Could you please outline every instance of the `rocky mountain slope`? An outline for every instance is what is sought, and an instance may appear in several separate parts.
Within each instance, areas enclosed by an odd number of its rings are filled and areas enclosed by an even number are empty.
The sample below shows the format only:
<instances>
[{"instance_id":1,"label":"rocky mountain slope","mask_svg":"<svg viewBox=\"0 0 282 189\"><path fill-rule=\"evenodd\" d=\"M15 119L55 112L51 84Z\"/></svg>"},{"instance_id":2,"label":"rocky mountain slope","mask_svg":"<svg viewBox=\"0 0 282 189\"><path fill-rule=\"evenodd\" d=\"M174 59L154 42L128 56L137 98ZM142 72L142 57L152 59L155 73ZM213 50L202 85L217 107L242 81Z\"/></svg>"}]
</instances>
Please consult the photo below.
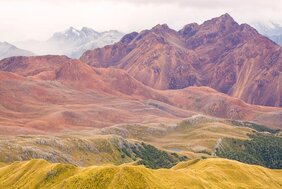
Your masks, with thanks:
<instances>
[{"instance_id":1,"label":"rocky mountain slope","mask_svg":"<svg viewBox=\"0 0 282 189\"><path fill-rule=\"evenodd\" d=\"M145 30L139 33L135 32L126 35L116 44L88 51L81 56L81 60L94 67L110 67L119 68L127 71L130 75L144 84L157 89L181 89L190 86L208 86L222 92L234 97L239 98L250 104L273 106L282 106L282 100L281 74L282 62L281 47L277 45L267 38L261 35L253 28L246 24L237 24L230 15L226 14L221 16L207 21L200 25L195 23L186 25L184 28L178 31L171 29L166 25L158 25L149 30Z\"/></svg>"}]
</instances>

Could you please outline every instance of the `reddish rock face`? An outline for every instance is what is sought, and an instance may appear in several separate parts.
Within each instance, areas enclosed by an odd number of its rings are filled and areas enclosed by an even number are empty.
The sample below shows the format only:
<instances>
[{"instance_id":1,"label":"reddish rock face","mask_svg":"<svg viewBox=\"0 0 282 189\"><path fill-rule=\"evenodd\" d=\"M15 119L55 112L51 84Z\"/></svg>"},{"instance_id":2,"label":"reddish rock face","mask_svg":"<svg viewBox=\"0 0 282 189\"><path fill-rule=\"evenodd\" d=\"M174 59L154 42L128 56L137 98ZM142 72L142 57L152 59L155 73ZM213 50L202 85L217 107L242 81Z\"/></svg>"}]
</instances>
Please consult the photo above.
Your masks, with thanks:
<instances>
[{"instance_id":1,"label":"reddish rock face","mask_svg":"<svg viewBox=\"0 0 282 189\"><path fill-rule=\"evenodd\" d=\"M254 29L246 24L239 25L227 14L207 21L200 25L196 24L189 24L179 31L175 31L171 29L166 25L158 25L150 30L145 30L139 33L134 32L123 37L121 41L115 44L86 52L80 59L93 67L111 67L120 68L126 70L130 75L144 84L157 89L179 89L191 86L209 86L219 91L238 98L252 104L274 106L282 106L282 52L281 48L271 41L261 35Z\"/></svg>"}]
</instances>

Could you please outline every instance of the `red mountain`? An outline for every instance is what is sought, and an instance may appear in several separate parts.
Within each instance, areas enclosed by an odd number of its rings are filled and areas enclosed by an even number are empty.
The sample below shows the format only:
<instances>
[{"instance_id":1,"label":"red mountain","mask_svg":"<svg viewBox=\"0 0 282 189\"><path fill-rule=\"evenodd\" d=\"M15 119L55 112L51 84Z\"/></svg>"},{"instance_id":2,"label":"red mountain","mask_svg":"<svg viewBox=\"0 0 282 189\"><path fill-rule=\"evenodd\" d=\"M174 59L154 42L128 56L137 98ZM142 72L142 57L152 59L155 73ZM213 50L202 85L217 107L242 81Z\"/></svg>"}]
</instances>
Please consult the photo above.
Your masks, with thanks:
<instances>
[{"instance_id":1,"label":"red mountain","mask_svg":"<svg viewBox=\"0 0 282 189\"><path fill-rule=\"evenodd\" d=\"M9 133L14 134L52 132L64 130L75 130L90 129L104 127L122 123L163 123L176 122L182 119L199 113L218 117L250 121L254 121L275 128L281 128L282 117L280 108L273 108L250 105L240 100L218 92L207 87L191 87L179 90L159 90L153 89L143 84L130 76L123 70L111 68L94 68L78 60L73 60L63 56L41 56L39 57L16 57L5 59L0 62L0 133Z\"/></svg>"},{"instance_id":2,"label":"red mountain","mask_svg":"<svg viewBox=\"0 0 282 189\"><path fill-rule=\"evenodd\" d=\"M134 32L123 37L121 41L116 44L85 52L81 60L94 67L112 67L126 70L130 75L144 84L157 89L181 89L190 86L208 86L224 93L243 100L248 103L252 104L274 106L282 106L282 49L277 45L265 37L261 35L254 29L246 24L237 24L230 15L226 14L219 17L207 21L200 25L195 23L187 25L179 31L172 30L166 25L158 25L150 30L145 30L139 33Z\"/></svg>"}]
</instances>

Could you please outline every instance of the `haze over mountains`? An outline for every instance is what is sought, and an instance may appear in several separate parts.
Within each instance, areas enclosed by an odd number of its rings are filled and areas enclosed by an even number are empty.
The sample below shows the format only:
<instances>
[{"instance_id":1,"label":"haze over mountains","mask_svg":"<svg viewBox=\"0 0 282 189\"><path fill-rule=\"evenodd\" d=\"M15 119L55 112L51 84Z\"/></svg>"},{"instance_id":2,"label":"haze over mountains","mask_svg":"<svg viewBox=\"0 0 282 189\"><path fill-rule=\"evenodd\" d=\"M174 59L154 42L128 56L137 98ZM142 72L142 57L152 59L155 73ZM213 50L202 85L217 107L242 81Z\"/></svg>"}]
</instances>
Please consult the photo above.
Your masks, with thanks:
<instances>
[{"instance_id":1,"label":"haze over mountains","mask_svg":"<svg viewBox=\"0 0 282 189\"><path fill-rule=\"evenodd\" d=\"M17 56L30 56L34 55L33 53L22 49L20 49L13 45L6 42L0 42L0 60L8 57Z\"/></svg>"},{"instance_id":2,"label":"haze over mountains","mask_svg":"<svg viewBox=\"0 0 282 189\"><path fill-rule=\"evenodd\" d=\"M50 40L31 47L36 49L41 46L54 50L54 54L65 54L69 55L17 56L0 59L0 188L51 188L173 188L232 188L281 188L282 150L282 132L282 48L247 24L238 24L228 13L200 24L194 23L185 25L181 30L175 31L164 24L139 32L134 32L124 35L116 31L112 31L99 33L89 28L78 30L72 27L65 31L54 34ZM67 56L78 57L82 54L77 60Z\"/></svg>"},{"instance_id":3,"label":"haze over mountains","mask_svg":"<svg viewBox=\"0 0 282 189\"><path fill-rule=\"evenodd\" d=\"M273 23L267 24L267 25L259 23L255 23L254 26L260 33L268 37L276 43L280 45L281 47L282 43L282 26L278 25L280 24Z\"/></svg>"},{"instance_id":4,"label":"haze over mountains","mask_svg":"<svg viewBox=\"0 0 282 189\"><path fill-rule=\"evenodd\" d=\"M71 27L64 31L60 32L54 33L52 37L48 40L43 42L44 41L37 41L31 40L27 41L17 42L16 45L20 47L31 51L38 55L46 55L50 54L59 55L66 55L73 58L77 58L81 56L86 50L93 49L98 47L102 47L109 44L113 44L115 42L119 41L124 34L118 31L114 30L99 32L96 31L91 28L84 27L80 30Z\"/></svg>"}]
</instances>

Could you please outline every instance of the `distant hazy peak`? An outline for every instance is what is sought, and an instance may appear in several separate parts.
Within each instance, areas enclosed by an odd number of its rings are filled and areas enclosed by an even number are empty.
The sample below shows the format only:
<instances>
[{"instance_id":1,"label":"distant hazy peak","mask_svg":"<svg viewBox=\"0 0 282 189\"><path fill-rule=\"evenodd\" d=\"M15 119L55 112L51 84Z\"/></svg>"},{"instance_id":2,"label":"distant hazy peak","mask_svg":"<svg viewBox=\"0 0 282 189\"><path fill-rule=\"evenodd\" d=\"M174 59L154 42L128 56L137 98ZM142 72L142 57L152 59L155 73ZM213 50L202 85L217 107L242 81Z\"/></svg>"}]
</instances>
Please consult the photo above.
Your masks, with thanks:
<instances>
[{"instance_id":1,"label":"distant hazy peak","mask_svg":"<svg viewBox=\"0 0 282 189\"><path fill-rule=\"evenodd\" d=\"M3 59L8 57L17 56L30 56L34 55L33 53L22 49L18 48L15 46L7 42L0 42L0 59Z\"/></svg>"},{"instance_id":2,"label":"distant hazy peak","mask_svg":"<svg viewBox=\"0 0 282 189\"><path fill-rule=\"evenodd\" d=\"M277 23L270 22L268 23L253 23L252 25L256 28L259 33L266 36L276 43L280 45L282 45L282 27L281 25Z\"/></svg>"}]
</instances>

